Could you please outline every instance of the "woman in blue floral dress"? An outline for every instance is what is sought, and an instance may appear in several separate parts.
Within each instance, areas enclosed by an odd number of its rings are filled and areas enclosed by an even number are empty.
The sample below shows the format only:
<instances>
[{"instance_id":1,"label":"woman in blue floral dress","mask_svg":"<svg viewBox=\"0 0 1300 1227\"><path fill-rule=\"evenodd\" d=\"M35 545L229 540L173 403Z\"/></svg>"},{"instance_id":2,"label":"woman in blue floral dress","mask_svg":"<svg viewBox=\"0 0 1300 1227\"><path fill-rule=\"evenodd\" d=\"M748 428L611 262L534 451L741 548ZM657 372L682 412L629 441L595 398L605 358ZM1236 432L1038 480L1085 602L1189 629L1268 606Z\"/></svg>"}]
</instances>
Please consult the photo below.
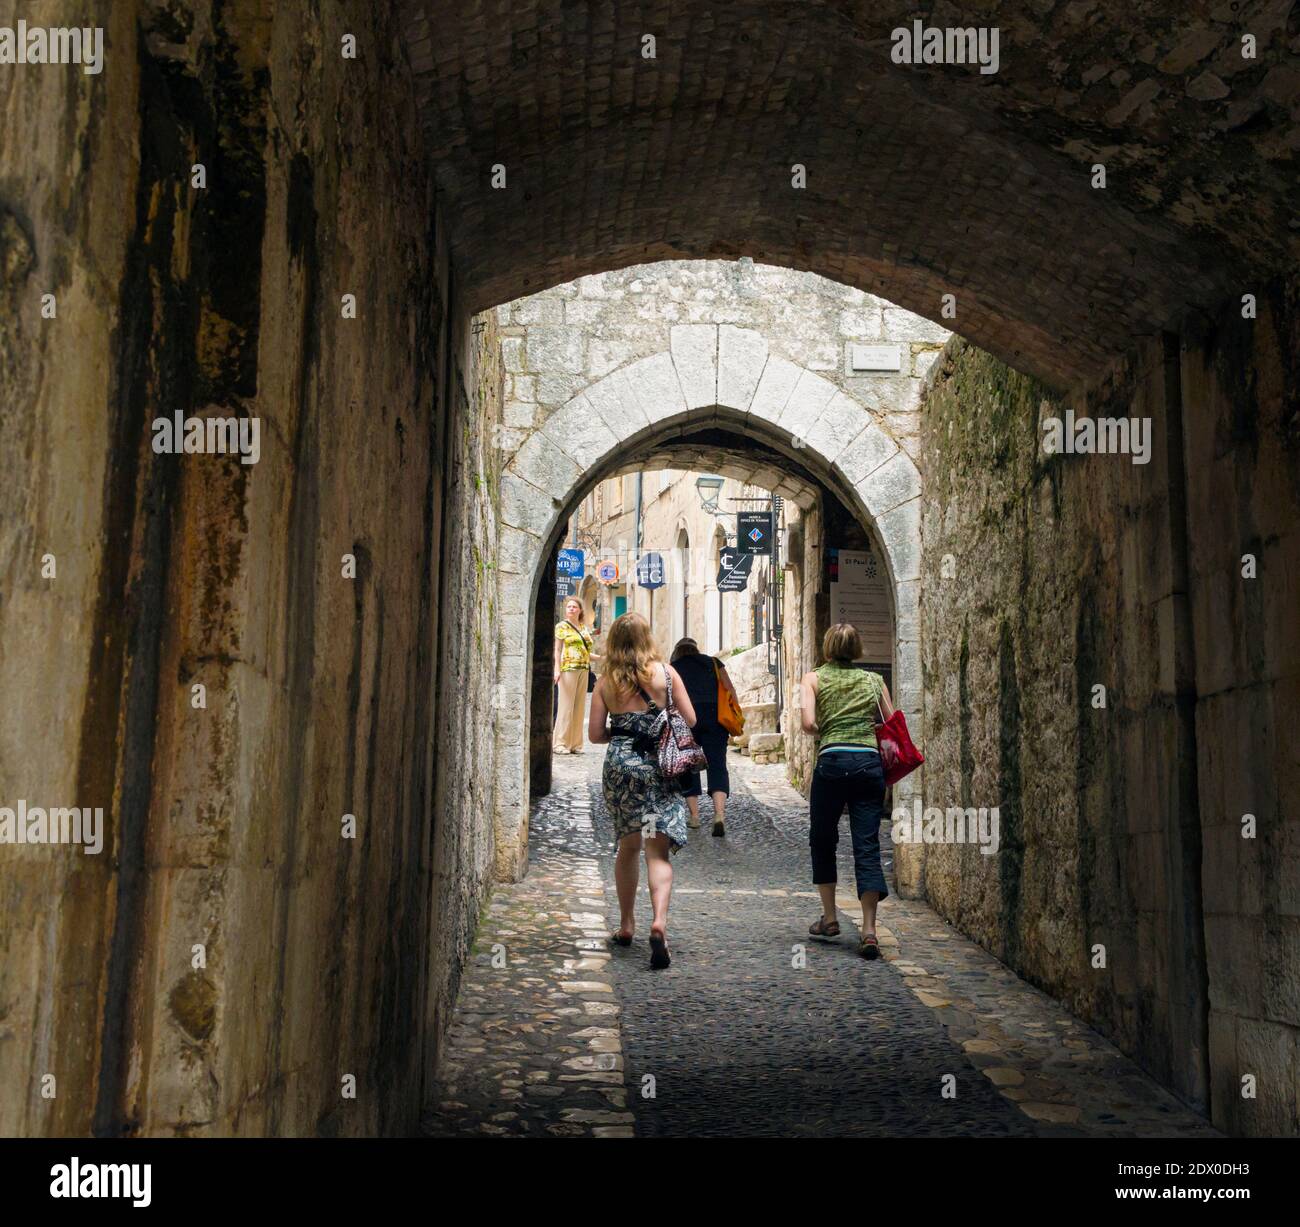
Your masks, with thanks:
<instances>
[{"instance_id":1,"label":"woman in blue floral dress","mask_svg":"<svg viewBox=\"0 0 1300 1227\"><path fill-rule=\"evenodd\" d=\"M608 744L603 772L603 795L618 838L615 871L621 924L610 940L623 947L631 944L634 931L634 907L639 878L639 855L644 847L653 913L650 929L651 967L657 969L670 965L666 927L673 875L669 857L687 842L687 808L682 794L658 769L656 724L671 701L691 727L696 717L684 684L656 648L646 619L631 612L615 620L608 633L604 671L592 696L587 738L594 744Z\"/></svg>"}]
</instances>

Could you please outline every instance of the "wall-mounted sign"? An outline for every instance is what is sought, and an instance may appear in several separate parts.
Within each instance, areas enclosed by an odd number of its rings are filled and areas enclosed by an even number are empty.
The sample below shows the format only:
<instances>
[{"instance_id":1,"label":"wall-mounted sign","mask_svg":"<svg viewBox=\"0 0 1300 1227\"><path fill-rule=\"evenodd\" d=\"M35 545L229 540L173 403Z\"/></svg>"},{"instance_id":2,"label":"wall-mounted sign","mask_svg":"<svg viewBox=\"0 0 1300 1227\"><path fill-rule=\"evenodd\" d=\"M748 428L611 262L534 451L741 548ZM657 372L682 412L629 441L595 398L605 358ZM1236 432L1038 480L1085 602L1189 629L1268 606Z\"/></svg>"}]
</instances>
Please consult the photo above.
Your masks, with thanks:
<instances>
[{"instance_id":1,"label":"wall-mounted sign","mask_svg":"<svg viewBox=\"0 0 1300 1227\"><path fill-rule=\"evenodd\" d=\"M613 584L617 582L619 573L617 563L613 560L606 560L601 562L597 569L597 577L602 583L609 584Z\"/></svg>"},{"instance_id":2,"label":"wall-mounted sign","mask_svg":"<svg viewBox=\"0 0 1300 1227\"><path fill-rule=\"evenodd\" d=\"M738 550L752 554L770 555L772 551L772 514L769 510L757 512L741 512L737 513Z\"/></svg>"},{"instance_id":3,"label":"wall-mounted sign","mask_svg":"<svg viewBox=\"0 0 1300 1227\"><path fill-rule=\"evenodd\" d=\"M831 623L848 622L857 629L863 644L863 660L884 663L892 660L893 620L888 581L882 562L872 552L839 550L832 571L830 613Z\"/></svg>"},{"instance_id":4,"label":"wall-mounted sign","mask_svg":"<svg viewBox=\"0 0 1300 1227\"><path fill-rule=\"evenodd\" d=\"M557 575L575 579L583 578L585 571L584 553L580 550L566 548L559 550L557 558Z\"/></svg>"},{"instance_id":5,"label":"wall-mounted sign","mask_svg":"<svg viewBox=\"0 0 1300 1227\"><path fill-rule=\"evenodd\" d=\"M556 586L557 596L563 598L576 595L578 585L576 580L562 576L557 579Z\"/></svg>"},{"instance_id":6,"label":"wall-mounted sign","mask_svg":"<svg viewBox=\"0 0 1300 1227\"><path fill-rule=\"evenodd\" d=\"M755 555L748 552L740 552L729 548L721 553L719 560L720 565L717 580L717 587L720 592L732 592L746 590L752 569Z\"/></svg>"},{"instance_id":7,"label":"wall-mounted sign","mask_svg":"<svg viewBox=\"0 0 1300 1227\"><path fill-rule=\"evenodd\" d=\"M639 587L651 590L663 587L665 579L663 558L657 553L650 552L643 555L636 565L636 582Z\"/></svg>"},{"instance_id":8,"label":"wall-mounted sign","mask_svg":"<svg viewBox=\"0 0 1300 1227\"><path fill-rule=\"evenodd\" d=\"M900 345L877 345L851 344L851 371L881 371L896 372L901 370L902 360Z\"/></svg>"}]
</instances>

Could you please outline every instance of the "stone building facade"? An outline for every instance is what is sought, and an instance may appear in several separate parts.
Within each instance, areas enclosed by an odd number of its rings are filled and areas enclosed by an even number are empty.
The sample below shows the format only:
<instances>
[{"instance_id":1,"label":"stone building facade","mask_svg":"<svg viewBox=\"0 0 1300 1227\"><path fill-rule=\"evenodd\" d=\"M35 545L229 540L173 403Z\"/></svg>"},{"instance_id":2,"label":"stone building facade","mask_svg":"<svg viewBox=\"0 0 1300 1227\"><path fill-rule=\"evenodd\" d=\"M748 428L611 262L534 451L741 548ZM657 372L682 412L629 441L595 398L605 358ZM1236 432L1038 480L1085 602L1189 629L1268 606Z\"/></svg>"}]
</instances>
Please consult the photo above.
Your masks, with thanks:
<instances>
[{"instance_id":1,"label":"stone building facade","mask_svg":"<svg viewBox=\"0 0 1300 1227\"><path fill-rule=\"evenodd\" d=\"M680 637L692 636L706 653L729 653L749 647L765 635L765 593L771 570L768 558L757 559L748 588L740 592L719 592L717 584L720 562L729 541L734 550L736 506L761 507L769 493L727 477L715 495L718 513L706 509L696 484L697 472L660 468L606 478L586 496L571 521L564 545L586 551L586 574L578 589L598 634L603 634L614 617L624 612L639 612L646 616L661 647L668 652ZM647 587L638 582L637 561L654 554L664 563L658 586ZM601 562L613 562L618 569L616 581L607 584L595 574ZM565 598L557 597L557 611Z\"/></svg>"}]
</instances>

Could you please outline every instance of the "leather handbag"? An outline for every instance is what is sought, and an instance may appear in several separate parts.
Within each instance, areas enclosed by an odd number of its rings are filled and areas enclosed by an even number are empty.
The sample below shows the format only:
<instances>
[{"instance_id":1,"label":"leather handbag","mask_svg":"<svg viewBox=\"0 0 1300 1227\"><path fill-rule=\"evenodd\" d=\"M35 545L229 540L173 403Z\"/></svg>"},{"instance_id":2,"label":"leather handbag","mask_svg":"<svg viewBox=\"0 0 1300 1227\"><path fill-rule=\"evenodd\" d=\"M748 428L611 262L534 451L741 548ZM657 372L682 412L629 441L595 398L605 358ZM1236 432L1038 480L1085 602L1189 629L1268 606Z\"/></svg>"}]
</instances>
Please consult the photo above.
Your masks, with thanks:
<instances>
[{"instance_id":1,"label":"leather handbag","mask_svg":"<svg viewBox=\"0 0 1300 1227\"><path fill-rule=\"evenodd\" d=\"M744 714L731 688L725 685L721 663L715 660L714 662L717 679L717 697L718 723L725 731L734 736L743 735L745 719Z\"/></svg>"},{"instance_id":2,"label":"leather handbag","mask_svg":"<svg viewBox=\"0 0 1300 1227\"><path fill-rule=\"evenodd\" d=\"M658 761L660 772L666 779L675 780L686 774L704 769L707 765L707 756L696 741L690 727L672 701L672 673L665 668L666 705L653 722L652 731L658 738Z\"/></svg>"}]
</instances>

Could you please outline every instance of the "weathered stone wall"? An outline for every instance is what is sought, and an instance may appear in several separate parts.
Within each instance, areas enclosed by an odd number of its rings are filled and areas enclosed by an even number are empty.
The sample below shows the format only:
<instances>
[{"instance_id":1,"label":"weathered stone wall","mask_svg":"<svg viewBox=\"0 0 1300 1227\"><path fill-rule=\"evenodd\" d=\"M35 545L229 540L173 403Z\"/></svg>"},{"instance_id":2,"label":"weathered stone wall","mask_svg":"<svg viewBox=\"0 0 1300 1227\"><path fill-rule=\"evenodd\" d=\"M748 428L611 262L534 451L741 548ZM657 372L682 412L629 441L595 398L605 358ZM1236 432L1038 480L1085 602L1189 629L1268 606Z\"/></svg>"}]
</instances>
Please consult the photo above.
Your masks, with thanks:
<instances>
[{"instance_id":1,"label":"weathered stone wall","mask_svg":"<svg viewBox=\"0 0 1300 1227\"><path fill-rule=\"evenodd\" d=\"M950 334L936 324L863 291L815 275L744 260L663 261L585 277L498 307L507 379L502 445L509 454L578 392L614 370L671 348L671 329L678 324L732 324L763 334L775 356L817 373L879 416L880 424L915 461L919 446L917 410L923 378ZM850 366L850 344L897 344L901 350L901 369L896 372L854 372Z\"/></svg>"},{"instance_id":2,"label":"weathered stone wall","mask_svg":"<svg viewBox=\"0 0 1300 1227\"><path fill-rule=\"evenodd\" d=\"M1182 347L1179 368L1184 406L1190 610L1195 668L1195 747L1203 856L1202 889L1209 996L1209 1054L1214 1122L1233 1132L1293 1136L1300 1132L1300 746L1294 724L1300 705L1300 411L1300 284L1294 280L1258 290L1258 319L1244 321L1236 303ZM1240 1078L1251 1072L1258 1080L1258 1099L1243 1098ZM1242 838L1247 813L1257 819L1255 838ZM1255 557L1256 579L1242 576L1247 554Z\"/></svg>"},{"instance_id":3,"label":"weathered stone wall","mask_svg":"<svg viewBox=\"0 0 1300 1227\"><path fill-rule=\"evenodd\" d=\"M468 959L482 906L490 889L497 850L491 818L496 803L495 740L499 720L519 721L520 696L503 696L496 686L495 669L499 635L497 553L500 482L499 451L492 445L500 419L503 376L495 318L488 312L457 324L458 345L453 382L453 427L449 433L446 501L448 515L442 550L433 563L444 583L438 712L443 713L434 732L435 790L433 821L433 885L428 1023L433 1042L440 1047L454 1004L460 973Z\"/></svg>"},{"instance_id":4,"label":"weathered stone wall","mask_svg":"<svg viewBox=\"0 0 1300 1227\"><path fill-rule=\"evenodd\" d=\"M89 77L76 68L7 68L0 76L0 434L6 473L0 496L0 805L101 806L112 815L121 639L86 613L99 605L105 575L123 576L129 547L130 509L109 470L116 459L133 464L144 439L133 433L119 447L108 403L123 327L118 301L136 221L132 198L142 150L118 136L139 126L139 65L130 54L110 60L106 72ZM0 1133L86 1132L95 1108L109 924L117 876L110 841L101 855L87 856L78 847L0 847L0 1060ZM132 6L100 3L47 5L50 22L103 24L109 47L135 44ZM40 1079L55 1074L57 1097L41 1099ZM56 319L41 319L43 294L55 295ZM18 5L0 3L0 22L13 25ZM45 554L55 555L55 579L41 576ZM101 661L99 676L87 668L94 654Z\"/></svg>"},{"instance_id":5,"label":"weathered stone wall","mask_svg":"<svg viewBox=\"0 0 1300 1227\"><path fill-rule=\"evenodd\" d=\"M0 443L15 462L0 494L0 803L103 806L108 843L99 857L73 847L3 846L0 885L0 1133L357 1134L411 1129L419 1111L424 1012L480 903L482 839L437 849L448 887L431 934L429 836L476 812L463 806L433 818L432 782L444 522L470 509L461 542L492 534L482 503L445 489L441 460L464 429L445 393L455 366L445 243L435 235L433 194L389 8L373 4L355 26L333 7L94 3L46 6L42 19L108 26L104 73L32 65L0 74L0 382ZM261 459L153 453L151 421L174 412L259 418ZM468 623L453 603L448 614L480 638L493 633L490 611ZM471 362L461 358L466 401L477 401ZM41 294L57 296L57 318L41 319ZM344 32L357 36L357 59L340 56ZM58 578L42 577L43 554L55 554ZM191 186L194 162L206 165L207 187ZM356 839L343 838L343 815L356 815ZM41 1097L43 1075L56 1076L57 1096ZM456 669L469 648L450 632Z\"/></svg>"},{"instance_id":6,"label":"weathered stone wall","mask_svg":"<svg viewBox=\"0 0 1300 1227\"><path fill-rule=\"evenodd\" d=\"M820 640L829 606L822 583L825 570L824 542L825 508L820 499L818 504L804 513L799 522L798 548L789 551L792 569L783 573L785 610L785 626L782 646L784 671L787 691L782 719L787 769L791 782L806 795L810 789L815 760L816 738L803 732L801 721L802 695L800 683L803 675L820 664Z\"/></svg>"},{"instance_id":7,"label":"weathered stone wall","mask_svg":"<svg viewBox=\"0 0 1300 1227\"><path fill-rule=\"evenodd\" d=\"M727 669L741 705L770 704L775 702L775 685L773 676L769 669L767 644L763 643L733 654L725 653L719 658Z\"/></svg>"},{"instance_id":8,"label":"weathered stone wall","mask_svg":"<svg viewBox=\"0 0 1300 1227\"><path fill-rule=\"evenodd\" d=\"M923 405L923 576L921 605L926 805L1000 808L1000 851L988 857L972 846L926 845L922 851L924 893L952 922L1107 1033L1189 1101L1211 1105L1216 1121L1239 1132L1295 1132L1296 991L1294 861L1286 861L1285 804L1295 789L1295 755L1273 739L1277 708L1294 692L1295 662L1294 589L1280 575L1295 562L1294 390L1283 355L1294 354L1294 315L1223 324L1209 342L1167 339L1147 341L1132 361L1066 404L979 350L954 340L941 360ZM1070 409L1093 416L1151 417L1151 463L1135 466L1127 455L1043 456L1040 418ZM1254 588L1240 578L1240 558L1253 547L1269 564ZM1219 390L1257 362L1259 375L1234 398ZM1242 1101L1239 1079L1257 1071L1261 1098ZM1260 838L1240 840L1240 815L1259 817ZM1222 748L1223 734L1240 739L1234 756ZM1105 967L1094 966L1097 945L1105 947Z\"/></svg>"}]
</instances>

